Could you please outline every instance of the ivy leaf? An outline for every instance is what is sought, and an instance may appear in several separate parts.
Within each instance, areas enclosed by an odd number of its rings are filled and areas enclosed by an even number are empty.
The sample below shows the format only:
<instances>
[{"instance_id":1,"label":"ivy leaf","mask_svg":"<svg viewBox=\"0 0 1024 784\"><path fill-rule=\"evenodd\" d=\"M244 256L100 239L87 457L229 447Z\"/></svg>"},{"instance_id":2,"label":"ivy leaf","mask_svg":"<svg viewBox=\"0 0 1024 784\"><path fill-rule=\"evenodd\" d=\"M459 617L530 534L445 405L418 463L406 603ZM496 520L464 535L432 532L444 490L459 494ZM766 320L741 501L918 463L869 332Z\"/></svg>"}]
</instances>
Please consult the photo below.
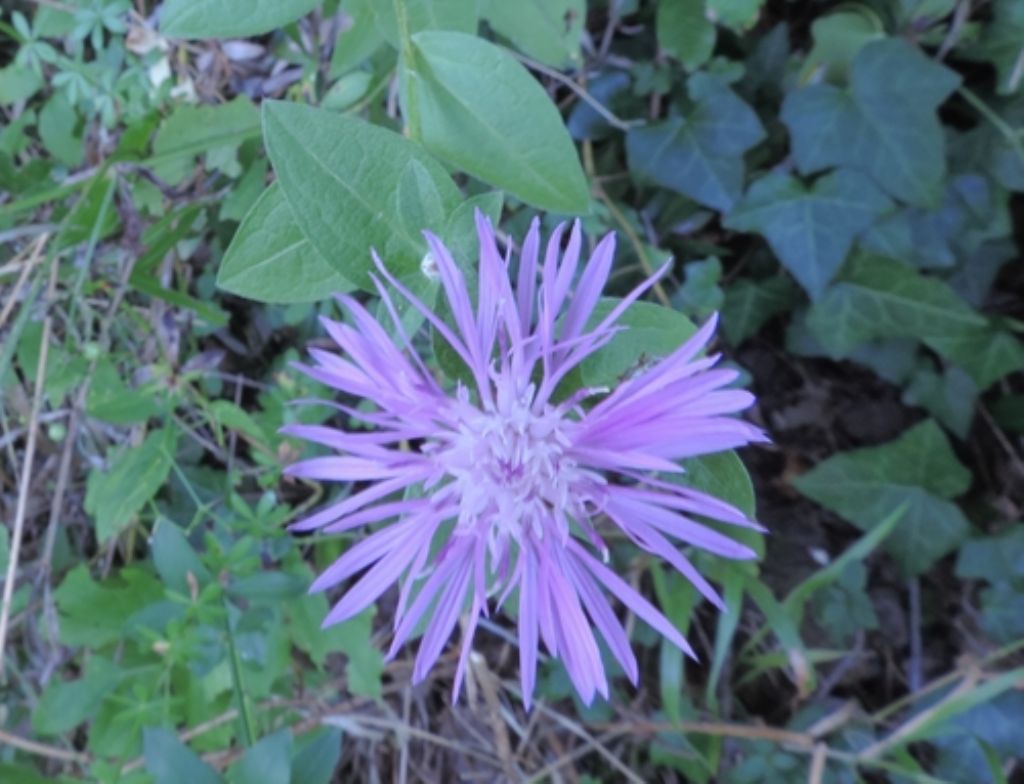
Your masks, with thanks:
<instances>
[{"instance_id":1,"label":"ivy leaf","mask_svg":"<svg viewBox=\"0 0 1024 784\"><path fill-rule=\"evenodd\" d=\"M567 214L582 214L589 209L590 191L574 146L556 107L536 80L505 50L476 36L450 31L426 31L414 34L412 62L406 61L402 70L401 91L403 110L408 118L411 134L435 155L479 179L541 209Z\"/></svg>"},{"instance_id":2,"label":"ivy leaf","mask_svg":"<svg viewBox=\"0 0 1024 784\"><path fill-rule=\"evenodd\" d=\"M802 175L833 167L848 166L870 175L889 194L911 204L928 207L938 202L945 175L944 135L935 110L959 84L959 77L899 39L887 39L866 44L855 57L851 69L849 90L825 84L812 85L788 94L780 115L792 135L793 154Z\"/></svg>"},{"instance_id":3,"label":"ivy leaf","mask_svg":"<svg viewBox=\"0 0 1024 784\"><path fill-rule=\"evenodd\" d=\"M663 0L657 5L656 24L658 44L663 51L680 61L688 71L696 70L711 57L716 41L716 30L714 25L707 17L703 0Z\"/></svg>"},{"instance_id":4,"label":"ivy leaf","mask_svg":"<svg viewBox=\"0 0 1024 784\"><path fill-rule=\"evenodd\" d=\"M814 299L820 297L843 263L856 237L892 206L890 201L868 178L853 171L842 169L818 179L810 188L793 177L781 174L771 174L755 182L724 223L729 228L760 233L765 237L780 260Z\"/></svg>"},{"instance_id":5,"label":"ivy leaf","mask_svg":"<svg viewBox=\"0 0 1024 784\"><path fill-rule=\"evenodd\" d=\"M350 291L354 286L329 264L305 237L298 225L278 182L274 182L260 196L242 220L221 262L216 281L219 288L237 295L266 303L288 303L320 301L331 294Z\"/></svg>"},{"instance_id":6,"label":"ivy leaf","mask_svg":"<svg viewBox=\"0 0 1024 784\"><path fill-rule=\"evenodd\" d=\"M640 178L678 192L703 205L725 212L730 210L742 192L744 173L743 154L764 139L764 130L754 111L720 80L705 74L696 74L689 80L688 87L694 107L685 117L676 117L647 126L631 129L625 138L629 169Z\"/></svg>"},{"instance_id":7,"label":"ivy leaf","mask_svg":"<svg viewBox=\"0 0 1024 784\"><path fill-rule=\"evenodd\" d=\"M966 535L969 525L961 510L949 500L964 493L972 481L970 473L957 459L945 435L933 420L925 420L896 439L883 445L836 454L795 480L794 484L801 493L836 513L862 530L869 531L900 507L905 507L904 515L884 544L906 575L920 575L937 560L957 547Z\"/></svg>"},{"instance_id":8,"label":"ivy leaf","mask_svg":"<svg viewBox=\"0 0 1024 784\"><path fill-rule=\"evenodd\" d=\"M722 328L727 338L735 347L758 332L769 319L792 308L796 303L799 291L788 276L781 274L771 278L760 280L742 278L727 288L722 309Z\"/></svg>"},{"instance_id":9,"label":"ivy leaf","mask_svg":"<svg viewBox=\"0 0 1024 784\"><path fill-rule=\"evenodd\" d=\"M1024 344L989 322L960 299L945 282L922 274L898 262L869 254L856 254L844 268L839 282L810 307L805 323L827 354L836 359L846 357L859 346L872 340L897 337L916 338L948 360L963 367L982 391L1003 376L1024 366Z\"/></svg>"}]
</instances>

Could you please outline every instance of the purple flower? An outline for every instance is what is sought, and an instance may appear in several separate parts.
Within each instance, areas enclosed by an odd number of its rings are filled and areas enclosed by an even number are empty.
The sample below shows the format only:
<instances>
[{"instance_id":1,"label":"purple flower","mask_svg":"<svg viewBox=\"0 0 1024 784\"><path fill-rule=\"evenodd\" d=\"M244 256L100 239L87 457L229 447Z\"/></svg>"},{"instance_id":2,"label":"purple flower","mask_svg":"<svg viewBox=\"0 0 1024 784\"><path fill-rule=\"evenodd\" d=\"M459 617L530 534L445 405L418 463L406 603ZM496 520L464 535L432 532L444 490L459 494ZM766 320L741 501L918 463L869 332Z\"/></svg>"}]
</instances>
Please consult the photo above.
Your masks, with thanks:
<instances>
[{"instance_id":1,"label":"purple flower","mask_svg":"<svg viewBox=\"0 0 1024 784\"><path fill-rule=\"evenodd\" d=\"M584 389L560 398L560 381L619 332L618 319L657 279L657 274L636 288L595 325L589 325L612 266L615 235L604 237L580 271L581 230L574 224L563 253L564 224L554 231L541 257L539 222L535 219L523 243L514 285L509 260L499 255L490 223L478 212L479 282L475 308L460 269L437 237L424 233L452 314L449 326L376 262L381 274L434 328L465 364L472 383L446 391L415 351L386 289L377 283L397 341L354 298L340 298L352 322L322 321L344 355L310 349L315 366L300 368L311 377L349 396L374 403L374 411L334 403L341 412L372 427L353 431L293 424L283 432L332 448L338 454L301 461L288 469L292 476L360 484L355 492L294 525L296 530L336 533L371 524L383 524L348 550L313 583L312 591L324 590L360 574L325 618L325 626L349 619L377 600L392 584L400 584L391 657L427 617L414 666L413 681L422 680L441 653L460 616L466 617L454 686L457 699L479 618L517 593L521 692L528 708L534 687L540 641L551 655L562 659L580 698L589 705L596 692L608 697L608 684L594 630L635 684L639 668L625 631L608 598L609 593L691 657L694 652L675 626L610 567L601 529L616 527L639 547L672 565L715 605L723 607L718 594L676 546L682 543L732 559L754 558L753 550L696 521L696 516L761 530L737 509L719 499L657 478L657 472L681 472L677 461L766 440L757 427L727 416L751 406L752 394L727 387L738 374L714 367L719 356L700 356L715 331L714 317L672 354L608 389Z\"/></svg>"}]
</instances>

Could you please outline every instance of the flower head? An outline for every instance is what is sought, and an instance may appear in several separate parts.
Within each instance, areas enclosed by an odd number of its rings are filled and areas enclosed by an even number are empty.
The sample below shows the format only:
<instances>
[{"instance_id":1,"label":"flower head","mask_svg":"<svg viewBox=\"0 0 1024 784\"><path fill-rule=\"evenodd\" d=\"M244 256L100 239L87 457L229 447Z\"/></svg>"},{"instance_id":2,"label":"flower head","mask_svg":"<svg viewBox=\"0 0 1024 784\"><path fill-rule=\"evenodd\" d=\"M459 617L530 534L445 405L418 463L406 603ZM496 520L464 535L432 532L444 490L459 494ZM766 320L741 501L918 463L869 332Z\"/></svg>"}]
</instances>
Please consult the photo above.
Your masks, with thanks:
<instances>
[{"instance_id":1,"label":"flower head","mask_svg":"<svg viewBox=\"0 0 1024 784\"><path fill-rule=\"evenodd\" d=\"M614 337L621 316L657 279L653 275L598 319L595 309L613 264L614 235L606 236L579 270L582 236L577 222L562 251L565 226L556 228L542 255L539 222L535 219L522 245L514 284L509 259L499 255L491 225L478 213L479 283L475 306L460 269L437 236L424 234L451 313L450 324L422 303L376 260L381 275L426 319L465 364L468 381L446 391L418 355L403 329L387 287L377 285L397 340L354 298L340 298L352 322L323 321L343 355L311 348L314 365L301 370L342 393L374 404L371 411L336 403L338 410L370 427L354 431L303 425L288 426L284 432L335 449L336 455L305 460L290 467L291 476L361 484L355 492L294 525L297 530L347 531L371 524L382 524L344 554L314 582L313 590L324 590L360 574L331 610L324 625L352 618L398 582L400 588L390 655L394 655L428 615L412 678L420 681L438 659L460 616L466 616L454 688L457 697L479 618L517 594L521 687L527 707L534 689L539 643L561 660L584 703L609 692L595 630L634 684L639 670L626 633L608 598L614 597L689 655L694 653L677 629L648 601L610 568L602 531L616 528L641 548L672 565L719 607L722 600L676 545L682 543L729 558L750 559L755 552L695 520L698 515L737 526L757 528L741 511L715 497L657 478L657 472L681 472L678 460L765 440L758 428L729 416L754 402L750 393L728 388L737 373L714 368L719 356L700 356L715 331L713 318L670 355L630 376L613 389L583 389L565 397L559 390L568 373Z\"/></svg>"}]
</instances>

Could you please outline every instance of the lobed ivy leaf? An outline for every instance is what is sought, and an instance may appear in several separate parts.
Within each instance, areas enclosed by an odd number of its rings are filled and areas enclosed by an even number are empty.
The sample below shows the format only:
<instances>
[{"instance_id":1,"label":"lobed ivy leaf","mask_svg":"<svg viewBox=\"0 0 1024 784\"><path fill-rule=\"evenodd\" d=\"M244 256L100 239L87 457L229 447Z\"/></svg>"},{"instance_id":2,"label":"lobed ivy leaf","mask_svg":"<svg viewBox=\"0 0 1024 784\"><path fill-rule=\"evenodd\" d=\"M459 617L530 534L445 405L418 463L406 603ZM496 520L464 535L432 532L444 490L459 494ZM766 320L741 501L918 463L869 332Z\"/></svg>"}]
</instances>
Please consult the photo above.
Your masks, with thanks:
<instances>
[{"instance_id":1,"label":"lobed ivy leaf","mask_svg":"<svg viewBox=\"0 0 1024 784\"><path fill-rule=\"evenodd\" d=\"M677 191L697 203L724 212L731 210L743 189L743 154L764 138L764 129L751 107L719 80L703 73L690 78L688 89L694 102L692 110L684 117L677 117L640 128L632 128L626 135L626 153L630 169L638 178Z\"/></svg>"},{"instance_id":2,"label":"lobed ivy leaf","mask_svg":"<svg viewBox=\"0 0 1024 784\"><path fill-rule=\"evenodd\" d=\"M1024 344L989 322L960 299L945 282L922 274L896 261L860 252L844 268L838 282L808 310L806 325L824 350L835 359L849 356L858 346L873 340L898 337L916 338L948 360L962 367L982 391L1006 374L1024 367Z\"/></svg>"},{"instance_id":3,"label":"lobed ivy leaf","mask_svg":"<svg viewBox=\"0 0 1024 784\"><path fill-rule=\"evenodd\" d=\"M770 174L756 181L724 223L727 228L760 233L765 237L780 260L814 300L820 297L843 263L856 237L892 206L890 200L866 177L853 171L842 169L822 177L808 187L792 176L781 174Z\"/></svg>"},{"instance_id":4,"label":"lobed ivy leaf","mask_svg":"<svg viewBox=\"0 0 1024 784\"><path fill-rule=\"evenodd\" d=\"M675 117L647 126L630 129L625 137L629 169L640 179L674 190L705 206L728 213L742 193L744 174L743 154L764 139L764 130L754 110L718 79L706 74L696 74L689 80L688 89L694 104L692 110L683 117Z\"/></svg>"},{"instance_id":5,"label":"lobed ivy leaf","mask_svg":"<svg viewBox=\"0 0 1024 784\"><path fill-rule=\"evenodd\" d=\"M686 70L691 71L700 67L711 57L717 38L715 25L707 17L704 0L663 0L657 5L656 18L656 30L659 47L666 53L680 61Z\"/></svg>"},{"instance_id":6,"label":"lobed ivy leaf","mask_svg":"<svg viewBox=\"0 0 1024 784\"><path fill-rule=\"evenodd\" d=\"M584 214L589 208L589 189L574 146L559 113L541 86L506 50L475 36L449 31L425 31L413 35L412 58L403 62L401 84L402 105L413 137L422 142L426 149L459 169L540 209L567 214Z\"/></svg>"},{"instance_id":7,"label":"lobed ivy leaf","mask_svg":"<svg viewBox=\"0 0 1024 784\"><path fill-rule=\"evenodd\" d=\"M795 480L794 484L801 493L836 513L862 530L869 531L902 506L906 513L883 544L906 575L918 575L930 568L935 561L955 549L965 538L969 525L960 508L948 500L965 493L971 481L971 474L958 460L941 428L932 420L926 420L886 444L836 454Z\"/></svg>"},{"instance_id":8,"label":"lobed ivy leaf","mask_svg":"<svg viewBox=\"0 0 1024 784\"><path fill-rule=\"evenodd\" d=\"M959 76L924 55L903 40L887 39L868 43L857 54L851 67L849 89L843 89L827 84L815 84L790 93L783 104L781 118L791 133L794 158L802 175L834 167L848 166L871 176L887 193L908 203L928 207L939 201L946 170L943 131L935 111L959 84Z\"/></svg>"},{"instance_id":9,"label":"lobed ivy leaf","mask_svg":"<svg viewBox=\"0 0 1024 784\"><path fill-rule=\"evenodd\" d=\"M770 278L759 280L744 278L738 280L725 290L725 296L721 311L722 319L721 326L730 343L738 345L758 332L769 319L792 308L796 303L800 291L788 276L781 274Z\"/></svg>"}]
</instances>

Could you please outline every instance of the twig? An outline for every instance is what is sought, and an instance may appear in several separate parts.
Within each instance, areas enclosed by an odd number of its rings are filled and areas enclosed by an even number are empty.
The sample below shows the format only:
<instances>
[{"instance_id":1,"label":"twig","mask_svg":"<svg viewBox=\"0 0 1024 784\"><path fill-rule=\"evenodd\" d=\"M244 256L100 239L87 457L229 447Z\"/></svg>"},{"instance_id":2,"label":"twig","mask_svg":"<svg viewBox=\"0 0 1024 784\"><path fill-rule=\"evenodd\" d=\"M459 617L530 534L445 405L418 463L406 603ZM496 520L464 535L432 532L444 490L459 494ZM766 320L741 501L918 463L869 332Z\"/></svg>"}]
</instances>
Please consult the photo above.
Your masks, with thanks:
<instances>
[{"instance_id":1,"label":"twig","mask_svg":"<svg viewBox=\"0 0 1024 784\"><path fill-rule=\"evenodd\" d=\"M22 268L21 273L12 290L8 299L0 312L0 328L2 328L14 307L17 301L23 286L32 270L38 262L41 257L41 250L48 238L49 234L43 234L36 242L31 252L31 256Z\"/></svg>"},{"instance_id":2,"label":"twig","mask_svg":"<svg viewBox=\"0 0 1024 784\"><path fill-rule=\"evenodd\" d=\"M6 641L12 603L14 584L18 566L32 476L32 467L34 459L38 432L38 422L43 404L44 388L52 322L50 311L56 288L59 256L54 255L51 265L46 301L46 314L43 324L27 438L21 482L18 495L14 522L11 534L10 550L0 609L0 685L5 685L7 681L5 663ZM36 247L40 250L48 235L44 235Z\"/></svg>"},{"instance_id":3,"label":"twig","mask_svg":"<svg viewBox=\"0 0 1024 784\"><path fill-rule=\"evenodd\" d=\"M626 131L634 127L644 124L644 120L622 120L610 111L586 90L569 77L562 73L519 53L512 52L513 56L529 68L553 79L569 88L612 126L619 130Z\"/></svg>"},{"instance_id":4,"label":"twig","mask_svg":"<svg viewBox=\"0 0 1024 784\"><path fill-rule=\"evenodd\" d=\"M923 679L922 672L921 608L920 597L920 583L917 577L908 580L909 626L910 657L908 664L908 675L909 689L913 694L921 688Z\"/></svg>"},{"instance_id":5,"label":"twig","mask_svg":"<svg viewBox=\"0 0 1024 784\"><path fill-rule=\"evenodd\" d=\"M614 203L594 176L594 169L592 145L588 140L583 142L583 155L584 167L597 196L606 206L629 240L647 277L653 276L655 271L639 237L622 212ZM670 300L660 281L654 282L653 291L663 306L671 307Z\"/></svg>"},{"instance_id":6,"label":"twig","mask_svg":"<svg viewBox=\"0 0 1024 784\"><path fill-rule=\"evenodd\" d=\"M63 762L81 765L87 765L91 761L88 755L51 746L12 734L0 729L0 745L7 745L33 755L54 759Z\"/></svg>"},{"instance_id":7,"label":"twig","mask_svg":"<svg viewBox=\"0 0 1024 784\"><path fill-rule=\"evenodd\" d=\"M822 784L828 756L828 746L824 743L817 743L812 754L808 777L808 784Z\"/></svg>"}]
</instances>

